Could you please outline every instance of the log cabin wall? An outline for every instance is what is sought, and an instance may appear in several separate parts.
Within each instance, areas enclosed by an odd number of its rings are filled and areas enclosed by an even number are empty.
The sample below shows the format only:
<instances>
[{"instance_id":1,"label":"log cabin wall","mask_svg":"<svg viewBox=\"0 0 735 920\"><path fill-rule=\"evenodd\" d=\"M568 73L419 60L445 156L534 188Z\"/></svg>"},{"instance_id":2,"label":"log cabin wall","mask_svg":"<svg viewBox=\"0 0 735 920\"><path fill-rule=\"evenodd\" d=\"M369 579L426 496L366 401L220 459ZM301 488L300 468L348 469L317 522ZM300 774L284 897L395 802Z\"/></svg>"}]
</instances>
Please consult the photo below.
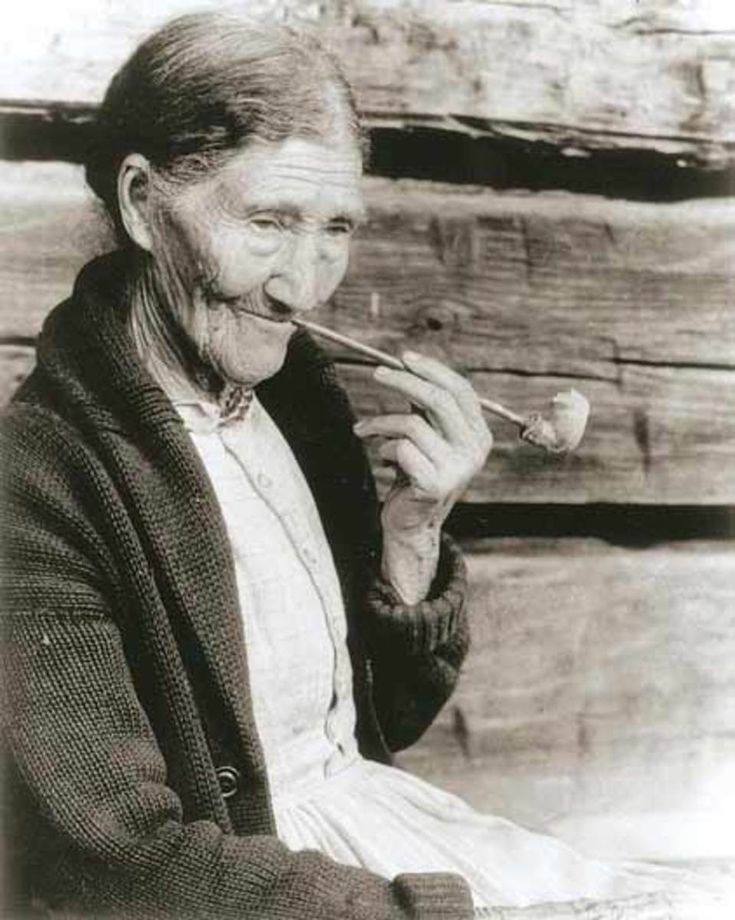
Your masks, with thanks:
<instances>
[{"instance_id":1,"label":"log cabin wall","mask_svg":"<svg viewBox=\"0 0 735 920\"><path fill-rule=\"evenodd\" d=\"M470 376L479 391L521 410L543 409L555 392L574 386L589 395L593 409L587 435L575 455L555 460L518 443L509 425L497 423L495 453L454 514L450 526L466 545L472 577L474 646L456 695L423 740L402 757L403 765L463 795L477 806L556 833L591 853L676 859L735 858L735 585L731 507L735 498L735 321L731 305L735 280L735 8L726 3L673 0L499 0L455 2L386 0L260 1L246 5L249 13L295 20L317 29L344 60L371 133L373 152L365 189L371 220L355 244L349 278L317 319L389 352L412 348L440 357ZM221 5L174 0L104 4L81 0L58 11L24 3L0 55L1 223L0 383L4 401L33 364L33 341L48 309L65 296L84 259L110 246L108 231L84 185L80 165L94 108L114 70L141 37L171 14ZM389 403L354 356L334 354L359 413L375 412Z\"/></svg>"}]
</instances>

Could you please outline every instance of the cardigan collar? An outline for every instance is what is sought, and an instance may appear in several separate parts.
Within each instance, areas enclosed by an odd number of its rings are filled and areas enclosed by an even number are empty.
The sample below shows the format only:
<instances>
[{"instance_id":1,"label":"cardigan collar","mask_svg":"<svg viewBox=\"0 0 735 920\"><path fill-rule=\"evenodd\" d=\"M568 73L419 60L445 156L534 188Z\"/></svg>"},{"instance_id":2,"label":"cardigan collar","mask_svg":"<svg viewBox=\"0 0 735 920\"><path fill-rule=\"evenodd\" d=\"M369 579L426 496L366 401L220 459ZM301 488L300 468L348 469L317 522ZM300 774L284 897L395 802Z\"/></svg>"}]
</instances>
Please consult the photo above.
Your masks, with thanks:
<instances>
[{"instance_id":1,"label":"cardigan collar","mask_svg":"<svg viewBox=\"0 0 735 920\"><path fill-rule=\"evenodd\" d=\"M37 368L19 400L42 397L78 432L89 449L102 461L131 515L166 611L178 634L191 637L181 649L192 668L206 671L236 746L238 761L249 772L251 789L266 789L265 768L250 701L248 671L233 560L221 512L209 480L174 406L140 361L126 327L125 302L131 272L129 255L118 252L94 260L80 272L71 298L58 306L48 317L39 340ZM342 460L332 444L325 446L323 408L336 393L334 381L324 370L328 362L310 338L299 330L291 339L286 362L279 373L257 388L259 398L286 438L311 483L319 509L327 522L345 502L333 494L334 472L315 476L314 471ZM267 831L271 821L267 795L259 794L253 801L249 826ZM347 483L342 469L339 487L354 491Z\"/></svg>"},{"instance_id":2,"label":"cardigan collar","mask_svg":"<svg viewBox=\"0 0 735 920\"><path fill-rule=\"evenodd\" d=\"M52 311L44 324L37 346L38 367L58 389L64 408L79 422L87 421L96 426L124 431L134 429L139 432L176 421L176 415L171 404L140 361L126 328L126 301L132 278L132 254L118 251L100 257L87 264L78 275L71 298Z\"/></svg>"}]
</instances>

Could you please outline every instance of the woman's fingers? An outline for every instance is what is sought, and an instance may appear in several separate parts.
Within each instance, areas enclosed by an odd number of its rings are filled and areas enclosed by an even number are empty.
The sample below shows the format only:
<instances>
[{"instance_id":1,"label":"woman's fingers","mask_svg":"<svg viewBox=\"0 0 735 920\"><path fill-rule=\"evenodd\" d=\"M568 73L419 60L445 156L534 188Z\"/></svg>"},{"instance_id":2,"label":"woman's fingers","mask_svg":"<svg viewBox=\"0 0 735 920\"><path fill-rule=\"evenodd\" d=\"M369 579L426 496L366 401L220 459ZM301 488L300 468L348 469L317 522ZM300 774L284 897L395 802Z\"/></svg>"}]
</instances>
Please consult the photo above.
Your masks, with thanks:
<instances>
[{"instance_id":1,"label":"woman's fingers","mask_svg":"<svg viewBox=\"0 0 735 920\"><path fill-rule=\"evenodd\" d=\"M355 432L361 437L380 436L393 439L402 438L410 440L431 462L440 463L448 458L452 448L420 414L408 414L378 416L359 422L355 427Z\"/></svg>"},{"instance_id":2,"label":"woman's fingers","mask_svg":"<svg viewBox=\"0 0 735 920\"><path fill-rule=\"evenodd\" d=\"M410 480L412 485L431 498L439 498L438 492L437 471L434 465L412 441L407 439L395 439L387 442L380 447L379 454L383 460L397 464Z\"/></svg>"},{"instance_id":3,"label":"woman's fingers","mask_svg":"<svg viewBox=\"0 0 735 920\"><path fill-rule=\"evenodd\" d=\"M427 413L430 419L451 444L463 448L477 458L480 464L484 461L492 445L492 435L485 421L477 396L468 381L435 360L422 357L415 360L405 355L406 365L412 370L402 371L381 367L375 371L375 380L401 393ZM418 375L419 368L423 376Z\"/></svg>"},{"instance_id":4,"label":"woman's fingers","mask_svg":"<svg viewBox=\"0 0 735 920\"><path fill-rule=\"evenodd\" d=\"M408 371L400 371L384 367L378 367L374 375L376 381L401 393L412 403L426 412L449 441L455 443L463 443L471 437L472 429L451 392Z\"/></svg>"},{"instance_id":5,"label":"woman's fingers","mask_svg":"<svg viewBox=\"0 0 735 920\"><path fill-rule=\"evenodd\" d=\"M484 416L476 393L468 380L442 363L432 358L407 351L403 356L403 361L412 373L424 379L441 387L451 393L462 411L470 423L485 426Z\"/></svg>"},{"instance_id":6,"label":"woman's fingers","mask_svg":"<svg viewBox=\"0 0 735 920\"><path fill-rule=\"evenodd\" d=\"M430 498L435 504L450 507L484 463L492 445L492 436L485 422L478 398L468 381L437 361L408 353L403 357L407 370L379 367L375 372L375 379L406 397L421 412L385 415L362 421L354 427L359 437L379 436L388 439L379 452L382 458L396 463L408 477L423 499Z\"/></svg>"},{"instance_id":7,"label":"woman's fingers","mask_svg":"<svg viewBox=\"0 0 735 920\"><path fill-rule=\"evenodd\" d=\"M389 439L377 450L381 459L397 464L418 490L433 498L441 496L441 473L452 467L452 448L431 426L424 418L416 414L378 416L357 423L354 430L361 438L376 436Z\"/></svg>"}]
</instances>

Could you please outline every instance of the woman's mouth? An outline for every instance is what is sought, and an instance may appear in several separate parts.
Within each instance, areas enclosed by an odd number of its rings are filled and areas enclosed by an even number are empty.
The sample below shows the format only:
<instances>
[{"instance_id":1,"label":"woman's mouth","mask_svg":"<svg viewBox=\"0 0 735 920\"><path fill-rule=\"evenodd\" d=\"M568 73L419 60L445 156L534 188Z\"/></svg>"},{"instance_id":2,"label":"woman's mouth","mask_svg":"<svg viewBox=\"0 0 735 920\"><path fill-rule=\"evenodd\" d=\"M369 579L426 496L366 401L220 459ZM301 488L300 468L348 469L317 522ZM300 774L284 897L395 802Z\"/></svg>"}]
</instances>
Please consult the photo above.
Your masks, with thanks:
<instances>
[{"instance_id":1,"label":"woman's mouth","mask_svg":"<svg viewBox=\"0 0 735 920\"><path fill-rule=\"evenodd\" d=\"M257 324L262 324L269 329L289 329L293 330L295 328L290 317L284 317L261 314L249 311L242 311L248 319L253 321Z\"/></svg>"},{"instance_id":2,"label":"woman's mouth","mask_svg":"<svg viewBox=\"0 0 735 920\"><path fill-rule=\"evenodd\" d=\"M290 315L283 315L263 314L258 312L247 310L242 311L246 313L251 317L255 319L264 321L281 325L291 322L292 318Z\"/></svg>"},{"instance_id":3,"label":"woman's mouth","mask_svg":"<svg viewBox=\"0 0 735 920\"><path fill-rule=\"evenodd\" d=\"M210 302L218 303L230 310L236 315L245 314L254 319L275 324L287 324L291 322L293 315L293 310L280 303L270 303L271 298L265 298L261 296L256 298L239 296L233 297L228 297L210 291Z\"/></svg>"}]
</instances>

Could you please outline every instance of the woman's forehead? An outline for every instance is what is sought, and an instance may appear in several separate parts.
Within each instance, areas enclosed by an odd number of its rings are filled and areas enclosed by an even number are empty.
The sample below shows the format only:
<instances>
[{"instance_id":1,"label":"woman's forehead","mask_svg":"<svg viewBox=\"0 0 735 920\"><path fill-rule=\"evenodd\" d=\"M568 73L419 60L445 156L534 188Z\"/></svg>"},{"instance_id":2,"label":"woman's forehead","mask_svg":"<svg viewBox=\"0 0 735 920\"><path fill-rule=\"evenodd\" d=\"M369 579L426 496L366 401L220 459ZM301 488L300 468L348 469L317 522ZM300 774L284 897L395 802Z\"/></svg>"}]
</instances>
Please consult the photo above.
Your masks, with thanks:
<instances>
[{"instance_id":1,"label":"woman's forehead","mask_svg":"<svg viewBox=\"0 0 735 920\"><path fill-rule=\"evenodd\" d=\"M348 212L359 219L363 216L364 208L361 191L362 164L360 152L353 139L340 138L333 143L316 139L293 137L281 142L252 144L238 153L207 183L218 197L224 196L231 203L239 202L246 207L268 206L284 210L307 211L311 208Z\"/></svg>"}]
</instances>

